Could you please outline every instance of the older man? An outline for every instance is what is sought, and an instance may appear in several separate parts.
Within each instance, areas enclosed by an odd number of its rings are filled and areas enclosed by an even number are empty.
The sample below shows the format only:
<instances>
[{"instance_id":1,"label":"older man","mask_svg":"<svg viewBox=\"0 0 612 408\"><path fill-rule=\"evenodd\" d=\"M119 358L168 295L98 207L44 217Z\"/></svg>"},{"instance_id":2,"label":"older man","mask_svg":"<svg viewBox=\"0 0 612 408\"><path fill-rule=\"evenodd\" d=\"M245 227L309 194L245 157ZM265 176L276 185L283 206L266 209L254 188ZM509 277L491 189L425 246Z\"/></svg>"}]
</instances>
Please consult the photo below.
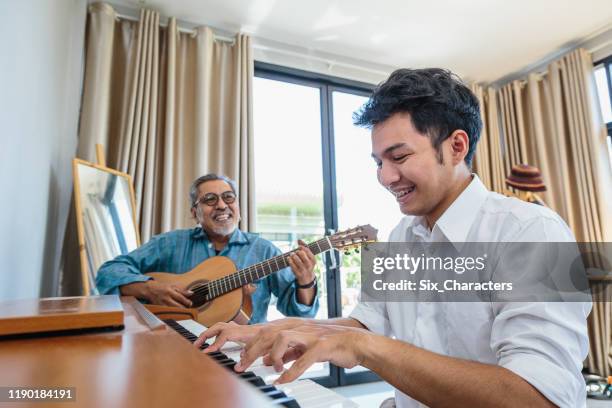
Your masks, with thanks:
<instances>
[{"instance_id":1,"label":"older man","mask_svg":"<svg viewBox=\"0 0 612 408\"><path fill-rule=\"evenodd\" d=\"M220 322L204 332L196 345L213 336L217 341L205 351L216 351L227 339L248 342L236 371L244 371L260 356L280 370L284 362L295 359L293 366L282 374L278 382L292 381L314 362L329 361L342 367L366 366L396 388L397 407L443 406L464 407L585 407L585 385L580 372L588 347L586 319L591 307L590 302L401 302L392 300L360 303L348 318L321 320L285 319L267 324L242 327ZM477 98L453 74L441 69L401 70L395 72L377 88L357 118L357 124L371 128L372 153L380 183L394 195L404 215L388 240L423 243L574 241L572 233L562 219L550 209L502 196L488 190L470 168L482 124Z\"/></svg>"},{"instance_id":2,"label":"older man","mask_svg":"<svg viewBox=\"0 0 612 408\"><path fill-rule=\"evenodd\" d=\"M234 182L226 177L208 173L194 181L190 190L191 212L199 225L192 229L181 229L158 235L139 248L126 255L122 255L103 264L97 273L96 282L100 293L130 295L156 304L183 307L191 307L190 290L171 284L158 282L143 274L150 272L186 273L210 257L218 255L229 257L240 269L281 254L279 250L270 242L252 233L243 232L237 228L241 216ZM289 267L255 282L256 288L252 294L253 312L249 323L266 322L267 310L272 294L278 298L276 308L286 316L314 317L318 309L318 301L314 271L315 257L303 242L299 240L299 249L289 259Z\"/></svg>"}]
</instances>

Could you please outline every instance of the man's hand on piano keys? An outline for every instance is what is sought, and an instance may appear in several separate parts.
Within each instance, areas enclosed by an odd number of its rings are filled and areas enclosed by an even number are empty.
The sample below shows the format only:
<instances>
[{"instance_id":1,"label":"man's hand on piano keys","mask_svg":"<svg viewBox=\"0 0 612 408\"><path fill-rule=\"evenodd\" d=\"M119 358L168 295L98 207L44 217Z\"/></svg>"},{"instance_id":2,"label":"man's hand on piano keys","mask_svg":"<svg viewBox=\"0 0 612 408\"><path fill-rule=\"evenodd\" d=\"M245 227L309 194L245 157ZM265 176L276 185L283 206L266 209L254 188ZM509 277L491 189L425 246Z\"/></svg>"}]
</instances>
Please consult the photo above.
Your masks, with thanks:
<instances>
[{"instance_id":1,"label":"man's hand on piano keys","mask_svg":"<svg viewBox=\"0 0 612 408\"><path fill-rule=\"evenodd\" d=\"M299 318L286 318L267 323L248 325L239 325L233 322L226 323L222 322L215 324L203 332L194 343L194 346L199 347L208 339L216 337L215 341L208 347L203 352L208 353L219 351L226 342L230 341L246 343L250 341L261 332L267 333L298 326L303 324L303 320Z\"/></svg>"},{"instance_id":2,"label":"man's hand on piano keys","mask_svg":"<svg viewBox=\"0 0 612 408\"><path fill-rule=\"evenodd\" d=\"M259 329L258 325L239 325L234 322L221 322L215 324L200 334L199 338L193 344L199 349L206 340L210 338L216 337L214 342L210 346L203 350L204 353L212 353L220 350L225 343L229 341L246 342L258 333Z\"/></svg>"},{"instance_id":3,"label":"man's hand on piano keys","mask_svg":"<svg viewBox=\"0 0 612 408\"><path fill-rule=\"evenodd\" d=\"M264 332L250 340L241 354L241 361L235 366L235 371L245 371L258 358L263 356L264 364L273 366L277 372L281 372L285 363L295 360L292 366L287 369L274 383L286 383L296 380L308 367L317 362L324 362L329 361L341 367L348 368L361 364L363 357L361 351L360 342L366 341L371 334L368 330L342 326L310 324L307 323L296 327Z\"/></svg>"}]
</instances>

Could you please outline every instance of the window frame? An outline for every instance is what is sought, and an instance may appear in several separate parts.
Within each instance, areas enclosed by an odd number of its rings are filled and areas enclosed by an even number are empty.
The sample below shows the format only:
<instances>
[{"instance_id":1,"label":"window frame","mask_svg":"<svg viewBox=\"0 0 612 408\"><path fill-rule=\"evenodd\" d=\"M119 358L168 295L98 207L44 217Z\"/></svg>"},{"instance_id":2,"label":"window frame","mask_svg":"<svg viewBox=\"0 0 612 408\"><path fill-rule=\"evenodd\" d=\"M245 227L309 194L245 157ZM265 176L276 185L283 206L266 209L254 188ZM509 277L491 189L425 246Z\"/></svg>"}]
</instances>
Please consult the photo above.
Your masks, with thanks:
<instances>
[{"instance_id":1,"label":"window frame","mask_svg":"<svg viewBox=\"0 0 612 408\"><path fill-rule=\"evenodd\" d=\"M254 76L262 78L318 88L320 92L320 104L323 180L323 197L325 228L326 234L330 234L338 230L338 202L336 192L335 154L333 116L333 92L344 92L369 97L376 85L361 82L293 68L255 61L254 66ZM329 318L340 317L342 312L341 301L341 276L339 268L341 264L338 253L333 253L336 258L335 263L329 255L324 256L326 269L328 309ZM379 376L370 371L346 374L342 368L330 364L330 375L311 379L324 386L332 387L365 383L381 380Z\"/></svg>"},{"instance_id":2,"label":"window frame","mask_svg":"<svg viewBox=\"0 0 612 408\"><path fill-rule=\"evenodd\" d=\"M609 98L610 105L612 108L612 55L611 55L595 62L594 61L593 68L603 65L606 76L607 81ZM608 136L612 139L612 121L606 123L607 132Z\"/></svg>"}]
</instances>

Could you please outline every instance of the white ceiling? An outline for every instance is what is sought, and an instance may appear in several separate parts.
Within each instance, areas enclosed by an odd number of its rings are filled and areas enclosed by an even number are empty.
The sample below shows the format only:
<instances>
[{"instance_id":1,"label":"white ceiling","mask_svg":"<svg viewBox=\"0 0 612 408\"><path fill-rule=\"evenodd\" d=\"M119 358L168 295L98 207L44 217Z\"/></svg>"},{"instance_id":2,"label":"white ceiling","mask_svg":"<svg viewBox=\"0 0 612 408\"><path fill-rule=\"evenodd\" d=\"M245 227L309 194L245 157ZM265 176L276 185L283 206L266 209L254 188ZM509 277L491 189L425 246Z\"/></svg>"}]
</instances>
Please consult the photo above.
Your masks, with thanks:
<instances>
[{"instance_id":1,"label":"white ceiling","mask_svg":"<svg viewBox=\"0 0 612 408\"><path fill-rule=\"evenodd\" d=\"M414 67L437 66L449 68L470 80L491 82L531 64L570 44L612 27L612 0L466 0L462 1L446 0L425 1L403 0L303 0L110 0L130 8L147 7L160 11L163 16L173 16L182 21L207 25L229 32L245 32L257 39L271 40L305 49L390 67Z\"/></svg>"}]
</instances>

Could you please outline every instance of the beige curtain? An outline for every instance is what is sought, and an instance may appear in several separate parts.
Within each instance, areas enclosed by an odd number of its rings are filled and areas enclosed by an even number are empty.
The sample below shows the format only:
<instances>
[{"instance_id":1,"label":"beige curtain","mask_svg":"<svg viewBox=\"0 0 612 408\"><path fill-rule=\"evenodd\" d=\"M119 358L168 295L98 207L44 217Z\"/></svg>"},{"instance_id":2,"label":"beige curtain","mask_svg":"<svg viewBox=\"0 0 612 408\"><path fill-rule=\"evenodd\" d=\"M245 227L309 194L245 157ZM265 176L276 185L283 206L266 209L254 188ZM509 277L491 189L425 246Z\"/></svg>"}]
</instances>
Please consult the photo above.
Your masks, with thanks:
<instances>
[{"instance_id":1,"label":"beige curtain","mask_svg":"<svg viewBox=\"0 0 612 408\"><path fill-rule=\"evenodd\" d=\"M548 191L542 194L546 204L560 214L572 229L578 241L587 242L602 242L612 240L611 216L612 212L612 174L606 144L606 132L599 112L590 56L585 50L579 49L552 63L544 77L532 74L525 80L517 80L497 90L489 89L485 90L474 84L472 88L479 98L485 119L484 144L477 152L475 169L493 190L501 192L506 188L503 180L514 164L524 163L535 165L541 169ZM495 122L499 117L499 127Z\"/></svg>"},{"instance_id":2,"label":"beige curtain","mask_svg":"<svg viewBox=\"0 0 612 408\"><path fill-rule=\"evenodd\" d=\"M502 192L507 188L503 180L514 164L529 163L540 168L548 189L542 196L545 202L565 219L579 242L608 242L612 240L612 229L610 225L612 213L612 174L606 142L606 132L598 106L591 57L585 50L579 49L550 64L544 76L532 74L525 79L512 82L498 90L484 89L476 85L472 87L479 99L485 120L484 143L476 153L475 170L492 190ZM590 351L587 363L591 371L604 375L612 374L612 283L605 282L592 282L594 297L594 309L589 319ZM499 128L494 122L499 118Z\"/></svg>"},{"instance_id":3,"label":"beige curtain","mask_svg":"<svg viewBox=\"0 0 612 408\"><path fill-rule=\"evenodd\" d=\"M495 91L491 88L485 90L482 86L474 84L472 90L479 100L483 127L481 135L473 161L473 171L477 173L487 188L494 191L503 192L505 185L505 171L503 166L501 142L497 103Z\"/></svg>"},{"instance_id":4,"label":"beige curtain","mask_svg":"<svg viewBox=\"0 0 612 408\"><path fill-rule=\"evenodd\" d=\"M103 143L108 153L107 164L133 176L135 188L141 236L144 243L154 234L193 225L187 198L190 183L198 176L214 171L237 180L239 185L242 222L241 227L248 230L254 228L253 187L252 94L253 60L249 36L237 35L234 42L218 41L209 28L201 27L192 33L179 32L175 18L170 19L167 28L160 28L158 12L142 9L139 22L117 19L111 6L99 3L91 6L88 28L87 62L79 150L81 157L92 158L94 143Z\"/></svg>"},{"instance_id":5,"label":"beige curtain","mask_svg":"<svg viewBox=\"0 0 612 408\"><path fill-rule=\"evenodd\" d=\"M118 19L111 5L102 3L90 4L87 28L86 63L77 157L95 162L95 144L101 143L106 151L107 166L129 173L134 181L141 240L146 243L152 235L178 228L193 227L188 198L189 186L194 179L209 172L223 174L237 181L240 193L241 229L253 230L255 221L253 201L254 189L253 170L252 81L254 69L250 37L238 34L232 42L216 40L210 28L200 27L193 33L180 32L174 18L170 18L167 27L160 27L160 14L150 10L141 10L139 22ZM79 270L68 266L69 251L65 251L66 266L63 270L64 293L74 294Z\"/></svg>"}]
</instances>

